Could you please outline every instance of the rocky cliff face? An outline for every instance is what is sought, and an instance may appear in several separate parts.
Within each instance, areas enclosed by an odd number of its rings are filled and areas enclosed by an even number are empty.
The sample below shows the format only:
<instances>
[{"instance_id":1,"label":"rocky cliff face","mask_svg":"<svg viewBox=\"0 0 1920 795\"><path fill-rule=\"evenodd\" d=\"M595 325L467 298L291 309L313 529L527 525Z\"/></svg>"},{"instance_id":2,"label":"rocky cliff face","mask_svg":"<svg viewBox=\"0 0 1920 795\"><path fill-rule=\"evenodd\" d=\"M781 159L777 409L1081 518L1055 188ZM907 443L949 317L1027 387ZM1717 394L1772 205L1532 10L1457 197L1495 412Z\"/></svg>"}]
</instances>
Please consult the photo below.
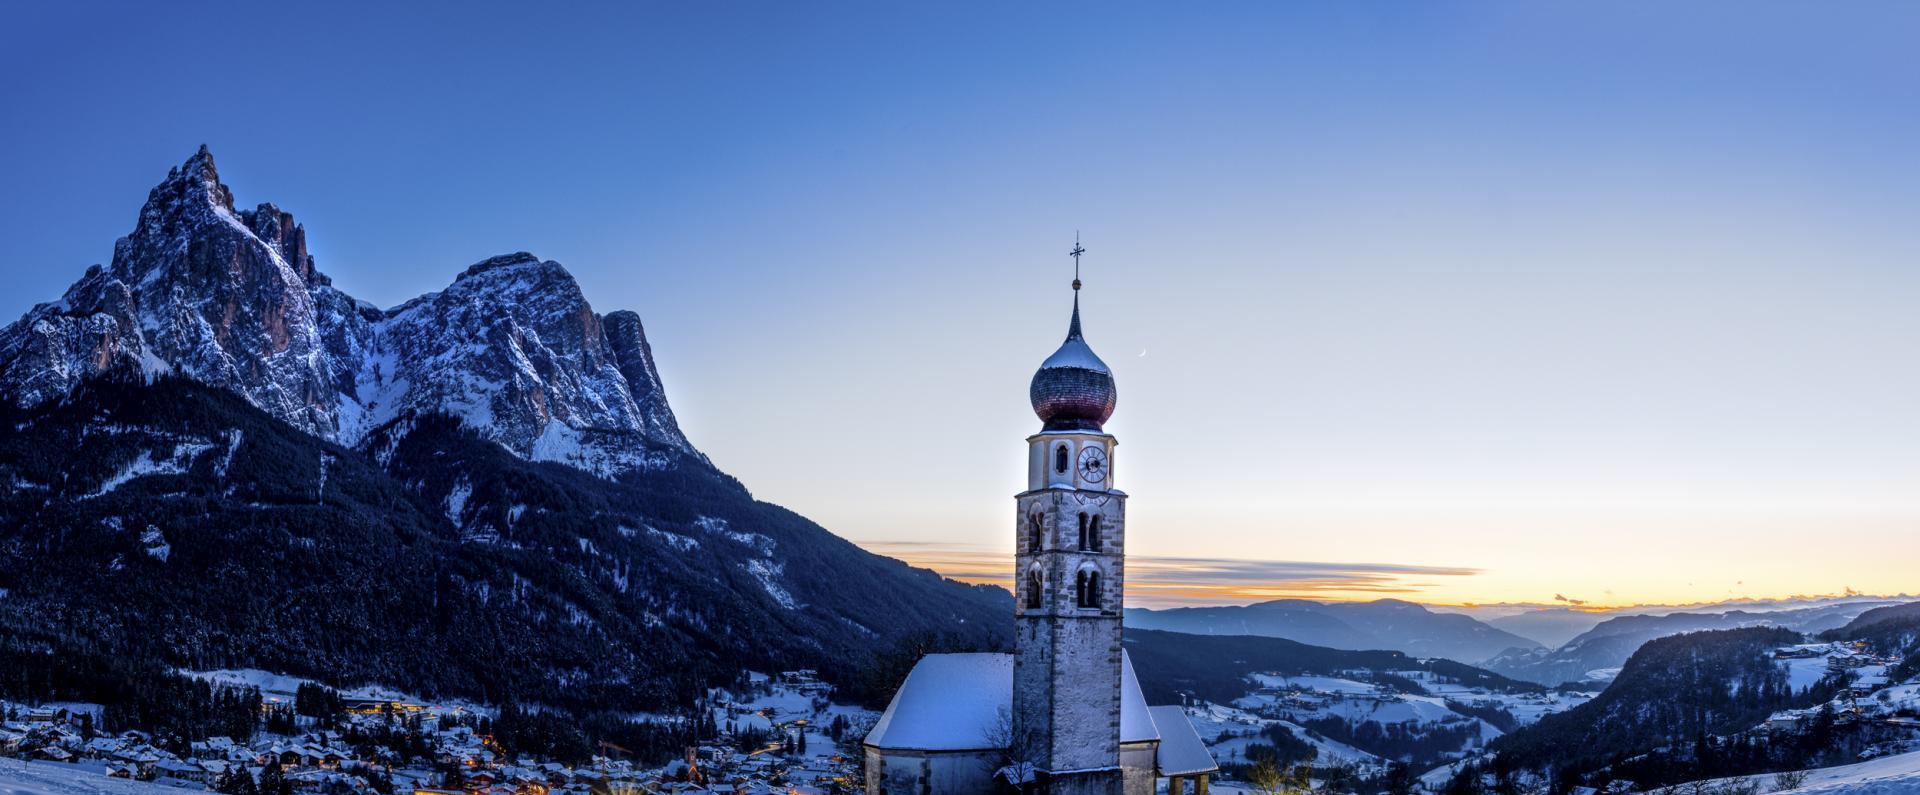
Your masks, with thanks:
<instances>
[{"instance_id":1,"label":"rocky cliff face","mask_svg":"<svg viewBox=\"0 0 1920 795\"><path fill-rule=\"evenodd\" d=\"M1012 597L1000 588L965 585L864 551L793 512L763 502L703 459L676 427L638 315L595 312L562 266L524 253L495 257L469 267L445 289L382 311L336 290L316 268L294 218L270 204L238 212L204 149L155 189L109 267L94 267L57 302L37 306L0 336L0 499L0 652L194 668L273 668L342 684L383 683L403 689L599 712L683 706L750 670L815 667L849 688L862 686L867 660L918 637L940 637L960 648L1005 647Z\"/></svg>"},{"instance_id":2,"label":"rocky cliff face","mask_svg":"<svg viewBox=\"0 0 1920 795\"><path fill-rule=\"evenodd\" d=\"M334 288L307 252L304 228L272 203L238 211L204 146L151 192L133 232L116 243L111 266L92 268L56 302L37 306L0 333L0 393L26 407L65 395L86 378L113 372L148 376L172 372L240 394L255 406L303 430L349 446L359 446L373 432L433 412L450 414L522 458L566 463L605 476L669 465L679 455L699 456L680 431L667 402L637 314L597 315L563 266L523 253L490 258L467 269L448 288L383 312Z\"/></svg>"},{"instance_id":3,"label":"rocky cliff face","mask_svg":"<svg viewBox=\"0 0 1920 795\"><path fill-rule=\"evenodd\" d=\"M114 370L154 373L173 371L244 395L250 402L303 429L326 435L336 430L334 397L342 375L323 342L316 316L314 292L332 292L324 283L308 286L315 277L302 230L272 204L236 213L230 191L218 181L210 155L204 148L152 190L133 232L117 242L111 266L91 268L58 302L40 305L0 334L0 385L18 402L30 405L66 394L83 378Z\"/></svg>"}]
</instances>

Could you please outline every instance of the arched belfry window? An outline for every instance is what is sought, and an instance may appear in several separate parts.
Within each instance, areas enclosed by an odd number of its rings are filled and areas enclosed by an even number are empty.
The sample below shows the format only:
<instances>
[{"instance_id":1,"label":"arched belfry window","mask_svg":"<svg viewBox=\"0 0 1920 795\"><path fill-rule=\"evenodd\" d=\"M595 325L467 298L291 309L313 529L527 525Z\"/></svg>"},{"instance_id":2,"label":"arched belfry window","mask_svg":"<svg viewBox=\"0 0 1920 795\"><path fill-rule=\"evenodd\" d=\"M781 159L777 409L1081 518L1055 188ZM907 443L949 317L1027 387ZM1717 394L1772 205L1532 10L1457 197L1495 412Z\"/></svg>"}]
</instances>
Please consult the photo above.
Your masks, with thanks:
<instances>
[{"instance_id":1,"label":"arched belfry window","mask_svg":"<svg viewBox=\"0 0 1920 795\"><path fill-rule=\"evenodd\" d=\"M1056 473L1060 474L1064 474L1068 472L1070 464L1068 446L1063 444L1056 447L1054 466Z\"/></svg>"},{"instance_id":2,"label":"arched belfry window","mask_svg":"<svg viewBox=\"0 0 1920 795\"><path fill-rule=\"evenodd\" d=\"M1098 551L1101 547L1102 542L1101 535L1101 516L1096 514L1089 517L1087 521L1086 543L1083 548L1092 551Z\"/></svg>"},{"instance_id":3,"label":"arched belfry window","mask_svg":"<svg viewBox=\"0 0 1920 795\"><path fill-rule=\"evenodd\" d=\"M1080 608L1100 608L1100 573L1096 570L1082 570L1077 574L1075 586L1076 598L1076 605Z\"/></svg>"},{"instance_id":4,"label":"arched belfry window","mask_svg":"<svg viewBox=\"0 0 1920 795\"><path fill-rule=\"evenodd\" d=\"M1089 532L1090 528L1089 515L1083 512L1078 515L1078 533L1077 537L1078 549L1085 551L1093 549L1090 543L1090 537Z\"/></svg>"},{"instance_id":5,"label":"arched belfry window","mask_svg":"<svg viewBox=\"0 0 1920 795\"><path fill-rule=\"evenodd\" d=\"M1026 594L1025 605L1027 609L1038 609L1043 606L1044 592L1044 579L1039 570L1036 568L1029 571L1026 580Z\"/></svg>"},{"instance_id":6,"label":"arched belfry window","mask_svg":"<svg viewBox=\"0 0 1920 795\"><path fill-rule=\"evenodd\" d=\"M1032 511L1027 518L1027 542L1029 551L1036 552L1042 550L1044 534L1044 523L1043 514L1039 511Z\"/></svg>"}]
</instances>

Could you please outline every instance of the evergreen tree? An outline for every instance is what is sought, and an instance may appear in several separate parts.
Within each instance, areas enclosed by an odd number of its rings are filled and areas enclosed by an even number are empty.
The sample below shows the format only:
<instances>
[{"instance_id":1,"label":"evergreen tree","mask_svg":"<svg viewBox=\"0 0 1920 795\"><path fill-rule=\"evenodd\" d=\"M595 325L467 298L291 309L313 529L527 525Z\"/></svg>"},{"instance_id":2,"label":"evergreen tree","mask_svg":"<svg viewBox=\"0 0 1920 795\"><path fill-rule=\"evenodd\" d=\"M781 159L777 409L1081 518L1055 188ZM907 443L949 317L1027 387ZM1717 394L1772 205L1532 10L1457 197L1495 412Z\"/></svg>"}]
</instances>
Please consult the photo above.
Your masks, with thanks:
<instances>
[{"instance_id":1,"label":"evergreen tree","mask_svg":"<svg viewBox=\"0 0 1920 795\"><path fill-rule=\"evenodd\" d=\"M259 795L292 795L292 784L285 777L278 760L270 760L262 769L258 785Z\"/></svg>"},{"instance_id":2,"label":"evergreen tree","mask_svg":"<svg viewBox=\"0 0 1920 795\"><path fill-rule=\"evenodd\" d=\"M224 795L260 795L258 786L250 772L243 767L236 766L225 775L221 777L216 785L216 790Z\"/></svg>"}]
</instances>

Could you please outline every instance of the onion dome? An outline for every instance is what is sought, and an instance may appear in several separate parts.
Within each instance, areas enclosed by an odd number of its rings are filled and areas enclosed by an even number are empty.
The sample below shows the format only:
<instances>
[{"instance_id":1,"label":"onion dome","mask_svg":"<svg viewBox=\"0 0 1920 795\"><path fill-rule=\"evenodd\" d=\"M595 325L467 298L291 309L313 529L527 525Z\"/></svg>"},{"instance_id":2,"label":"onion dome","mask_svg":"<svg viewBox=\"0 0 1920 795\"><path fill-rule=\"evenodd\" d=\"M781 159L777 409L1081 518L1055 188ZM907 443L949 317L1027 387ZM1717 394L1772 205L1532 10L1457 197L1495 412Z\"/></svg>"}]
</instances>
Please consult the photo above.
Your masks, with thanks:
<instances>
[{"instance_id":1,"label":"onion dome","mask_svg":"<svg viewBox=\"0 0 1920 795\"><path fill-rule=\"evenodd\" d=\"M1105 421L1111 417L1116 405L1117 389L1110 369L1091 349L1083 339L1077 300L1079 284L1076 278L1073 315L1066 341L1041 366L1031 380L1030 399L1036 415L1043 421L1045 430L1100 431Z\"/></svg>"}]
</instances>

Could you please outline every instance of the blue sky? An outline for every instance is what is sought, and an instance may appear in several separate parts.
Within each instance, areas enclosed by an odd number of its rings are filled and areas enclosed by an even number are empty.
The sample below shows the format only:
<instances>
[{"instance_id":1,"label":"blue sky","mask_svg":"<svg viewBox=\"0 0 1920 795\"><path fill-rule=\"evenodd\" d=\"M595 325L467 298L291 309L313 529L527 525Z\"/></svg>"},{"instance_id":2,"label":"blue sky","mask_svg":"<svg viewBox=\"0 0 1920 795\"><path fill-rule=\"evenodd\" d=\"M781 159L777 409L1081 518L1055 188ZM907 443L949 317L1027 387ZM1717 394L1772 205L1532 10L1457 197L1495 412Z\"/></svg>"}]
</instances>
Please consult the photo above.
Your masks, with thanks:
<instances>
[{"instance_id":1,"label":"blue sky","mask_svg":"<svg viewBox=\"0 0 1920 795\"><path fill-rule=\"evenodd\" d=\"M11 4L0 19L0 138L13 187L0 193L0 316L55 297L130 228L145 191L204 141L243 205L272 200L304 222L318 265L348 292L386 306L442 286L467 263L523 249L566 263L601 312L630 307L645 318L674 405L693 440L757 491L849 537L938 561L1005 552L1027 433L1026 380L1064 331L1073 232L1085 236L1088 338L1118 371L1121 485L1133 493L1131 545L1140 556L1284 561L1254 594L1344 595L1292 570L1369 571L1350 593L1458 601L1575 598L1601 603L1920 588L1904 565L1920 553L1920 311L1919 12L1904 4L1409 3L1027 4L410 4L331 6Z\"/></svg>"}]
</instances>

